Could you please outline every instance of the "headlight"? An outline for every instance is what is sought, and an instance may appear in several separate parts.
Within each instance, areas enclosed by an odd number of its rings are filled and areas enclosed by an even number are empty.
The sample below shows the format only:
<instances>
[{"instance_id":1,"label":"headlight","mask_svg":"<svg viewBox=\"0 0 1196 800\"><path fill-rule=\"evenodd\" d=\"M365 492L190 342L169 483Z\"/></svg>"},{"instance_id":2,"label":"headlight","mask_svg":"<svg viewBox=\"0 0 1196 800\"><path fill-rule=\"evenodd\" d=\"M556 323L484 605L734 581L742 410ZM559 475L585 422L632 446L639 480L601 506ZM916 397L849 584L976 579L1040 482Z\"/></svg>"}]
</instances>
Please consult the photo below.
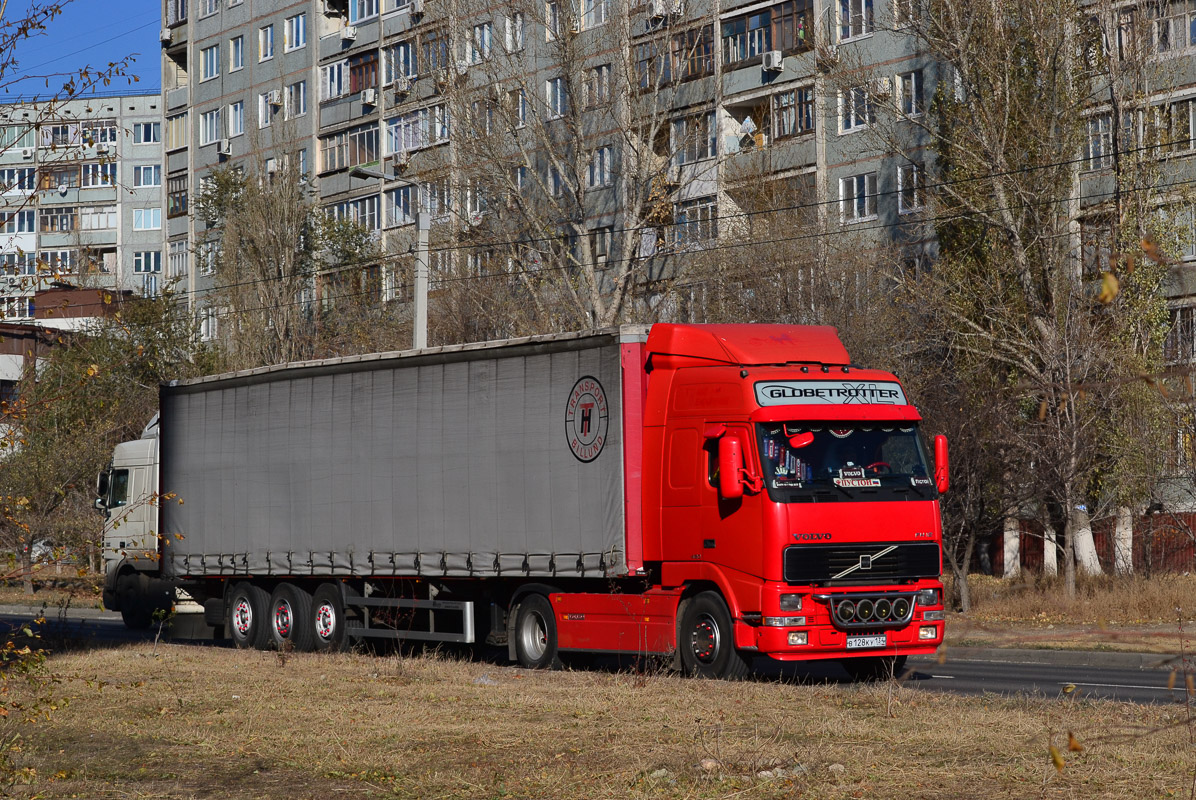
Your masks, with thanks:
<instances>
[{"instance_id":1,"label":"headlight","mask_svg":"<svg viewBox=\"0 0 1196 800\"><path fill-rule=\"evenodd\" d=\"M798 611L802 610L802 595L798 594L781 594L779 598L779 606L781 611Z\"/></svg>"},{"instance_id":2,"label":"headlight","mask_svg":"<svg viewBox=\"0 0 1196 800\"><path fill-rule=\"evenodd\" d=\"M804 626L806 623L806 616L785 616L777 617L765 616L763 619L763 625L771 627L785 627Z\"/></svg>"},{"instance_id":3,"label":"headlight","mask_svg":"<svg viewBox=\"0 0 1196 800\"><path fill-rule=\"evenodd\" d=\"M916 600L917 605L924 607L941 605L940 594L938 589L931 588L921 590L918 594Z\"/></svg>"}]
</instances>

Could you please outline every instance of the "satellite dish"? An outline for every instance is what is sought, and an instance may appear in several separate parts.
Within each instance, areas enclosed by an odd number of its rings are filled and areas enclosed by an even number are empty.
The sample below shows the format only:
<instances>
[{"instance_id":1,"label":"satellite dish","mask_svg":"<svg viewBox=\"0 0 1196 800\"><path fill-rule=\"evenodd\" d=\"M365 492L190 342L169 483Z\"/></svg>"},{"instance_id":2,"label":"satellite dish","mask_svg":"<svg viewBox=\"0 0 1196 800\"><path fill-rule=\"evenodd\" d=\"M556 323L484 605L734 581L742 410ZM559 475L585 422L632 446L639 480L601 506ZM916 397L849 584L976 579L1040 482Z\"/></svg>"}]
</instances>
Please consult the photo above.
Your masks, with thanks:
<instances>
[{"instance_id":1,"label":"satellite dish","mask_svg":"<svg viewBox=\"0 0 1196 800\"><path fill-rule=\"evenodd\" d=\"M750 136L756 132L757 126L749 115L740 125L740 136Z\"/></svg>"},{"instance_id":2,"label":"satellite dish","mask_svg":"<svg viewBox=\"0 0 1196 800\"><path fill-rule=\"evenodd\" d=\"M69 188L67 184L60 184L58 187L59 194L65 196L67 193Z\"/></svg>"}]
</instances>

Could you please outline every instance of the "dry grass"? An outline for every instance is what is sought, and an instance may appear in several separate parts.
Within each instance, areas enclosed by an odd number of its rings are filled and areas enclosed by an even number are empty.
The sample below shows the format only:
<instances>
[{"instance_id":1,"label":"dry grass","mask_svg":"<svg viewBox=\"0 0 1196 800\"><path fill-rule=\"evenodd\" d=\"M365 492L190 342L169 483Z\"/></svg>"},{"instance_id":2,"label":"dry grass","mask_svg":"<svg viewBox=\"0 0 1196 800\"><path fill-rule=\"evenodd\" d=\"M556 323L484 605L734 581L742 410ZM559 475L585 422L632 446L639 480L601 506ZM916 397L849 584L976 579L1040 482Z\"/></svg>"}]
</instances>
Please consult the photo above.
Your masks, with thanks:
<instances>
[{"instance_id":1,"label":"dry grass","mask_svg":"<svg viewBox=\"0 0 1196 800\"><path fill-rule=\"evenodd\" d=\"M143 646L57 656L50 661L70 702L49 723L31 727L22 757L40 778L20 791L48 798L339 797L718 798L1129 797L1189 795L1196 763L1185 706L1144 707L1066 698L964 698L889 686L794 685L772 681L706 682L659 674L584 672L537 673L439 657L298 656L181 645ZM1054 744L1069 762L1057 773L1047 752ZM1074 731L1084 751L1068 753L1068 731Z\"/></svg>"},{"instance_id":2,"label":"dry grass","mask_svg":"<svg viewBox=\"0 0 1196 800\"><path fill-rule=\"evenodd\" d=\"M60 569L51 564L35 566L33 576L34 594L26 594L20 575L0 580L0 605L37 606L45 605L48 609L53 610L68 604L72 607L99 608L101 604L101 595L103 576L90 574L79 576L77 567L65 563Z\"/></svg>"}]
</instances>

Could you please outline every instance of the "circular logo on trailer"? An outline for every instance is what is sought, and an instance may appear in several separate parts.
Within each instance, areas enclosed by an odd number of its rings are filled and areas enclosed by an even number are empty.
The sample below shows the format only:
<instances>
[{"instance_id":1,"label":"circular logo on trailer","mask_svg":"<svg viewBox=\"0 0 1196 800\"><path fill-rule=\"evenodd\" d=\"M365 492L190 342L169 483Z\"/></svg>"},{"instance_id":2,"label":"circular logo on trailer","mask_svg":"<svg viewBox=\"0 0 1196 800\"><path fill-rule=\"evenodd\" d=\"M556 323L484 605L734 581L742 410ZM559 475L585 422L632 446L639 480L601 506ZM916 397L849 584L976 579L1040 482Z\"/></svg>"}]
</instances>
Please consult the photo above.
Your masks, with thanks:
<instances>
[{"instance_id":1,"label":"circular logo on trailer","mask_svg":"<svg viewBox=\"0 0 1196 800\"><path fill-rule=\"evenodd\" d=\"M578 460L584 462L593 461L600 453L605 443L608 429L609 415L606 397L602 386L597 379L591 376L586 376L578 380L570 394L565 415L566 433L571 451Z\"/></svg>"}]
</instances>

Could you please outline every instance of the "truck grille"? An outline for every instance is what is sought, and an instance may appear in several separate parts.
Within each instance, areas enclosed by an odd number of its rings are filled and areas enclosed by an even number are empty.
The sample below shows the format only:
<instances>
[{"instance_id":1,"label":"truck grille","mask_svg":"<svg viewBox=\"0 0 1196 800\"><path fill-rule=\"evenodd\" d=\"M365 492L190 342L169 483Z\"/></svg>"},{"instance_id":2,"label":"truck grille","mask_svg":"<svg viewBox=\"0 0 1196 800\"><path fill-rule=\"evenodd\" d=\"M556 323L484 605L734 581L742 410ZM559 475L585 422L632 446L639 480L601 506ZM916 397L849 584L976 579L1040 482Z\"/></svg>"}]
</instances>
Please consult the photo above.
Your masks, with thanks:
<instances>
[{"instance_id":1,"label":"truck grille","mask_svg":"<svg viewBox=\"0 0 1196 800\"><path fill-rule=\"evenodd\" d=\"M940 553L938 543L871 543L844 545L808 545L787 547L784 553L783 572L785 581L792 584L829 584L840 585L882 583L936 577L940 574Z\"/></svg>"}]
</instances>

